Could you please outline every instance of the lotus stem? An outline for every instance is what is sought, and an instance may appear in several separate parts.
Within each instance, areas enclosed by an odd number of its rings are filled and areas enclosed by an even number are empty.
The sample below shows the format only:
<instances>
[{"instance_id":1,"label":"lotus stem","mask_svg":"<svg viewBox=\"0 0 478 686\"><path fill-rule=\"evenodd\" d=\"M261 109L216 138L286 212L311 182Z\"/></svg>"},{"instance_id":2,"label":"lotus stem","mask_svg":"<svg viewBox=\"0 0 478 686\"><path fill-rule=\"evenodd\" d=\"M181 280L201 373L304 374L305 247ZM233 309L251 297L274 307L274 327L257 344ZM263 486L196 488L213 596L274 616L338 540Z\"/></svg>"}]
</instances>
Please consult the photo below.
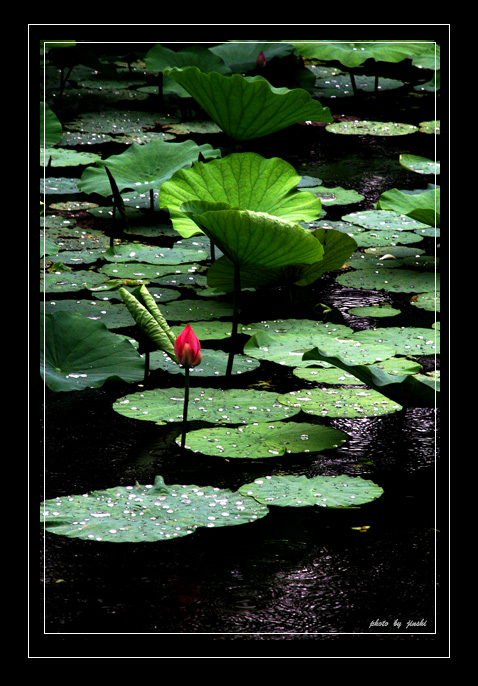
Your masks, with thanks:
<instances>
[{"instance_id":1,"label":"lotus stem","mask_svg":"<svg viewBox=\"0 0 478 686\"><path fill-rule=\"evenodd\" d=\"M233 320L231 334L231 344L226 371L226 378L230 378L232 370L236 344L237 342L238 317L239 305L239 301L241 289L240 278L240 267L236 262L234 265L234 285L233 308Z\"/></svg>"},{"instance_id":2,"label":"lotus stem","mask_svg":"<svg viewBox=\"0 0 478 686\"><path fill-rule=\"evenodd\" d=\"M185 366L185 385L184 396L183 419L183 423L181 443L181 452L183 452L185 447L185 443L187 430L187 419L189 396L189 366Z\"/></svg>"}]
</instances>

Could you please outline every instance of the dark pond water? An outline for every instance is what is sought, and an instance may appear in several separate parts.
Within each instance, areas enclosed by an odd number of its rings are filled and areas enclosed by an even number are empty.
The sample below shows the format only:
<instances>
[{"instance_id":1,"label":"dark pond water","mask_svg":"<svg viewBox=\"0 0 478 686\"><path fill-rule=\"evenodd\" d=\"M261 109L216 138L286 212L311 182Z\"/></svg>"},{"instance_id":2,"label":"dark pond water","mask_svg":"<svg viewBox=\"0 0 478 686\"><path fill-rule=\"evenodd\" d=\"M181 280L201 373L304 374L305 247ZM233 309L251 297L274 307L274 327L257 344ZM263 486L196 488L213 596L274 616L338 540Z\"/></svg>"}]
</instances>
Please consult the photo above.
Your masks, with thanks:
<instances>
[{"instance_id":1,"label":"dark pond water","mask_svg":"<svg viewBox=\"0 0 478 686\"><path fill-rule=\"evenodd\" d=\"M273 508L267 517L247 526L198 531L189 537L155 544L118 544L75 540L41 532L41 631L44 635L43 655L67 651L72 656L171 656L171 641L189 656L294 656L331 655L351 640L350 649L366 657L381 651L375 643L402 642L406 655L432 653L443 637L440 628L447 609L440 604L440 533L436 518L437 468L440 456L440 410L413 408L376 418L330 420L330 425L345 431L351 439L340 449L280 459L229 461L192 455L181 459L173 436L160 427L122 417L111 408L114 401L132 389L121 383L107 383L103 388L67 393L47 393L41 415L44 462L41 499L135 483L151 483L157 473L168 483L212 484L232 489L260 475L281 471L309 475L346 473L372 479L385 489L382 498L359 509L319 511L315 508ZM427 181L411 177L396 162L401 151L434 158L434 139L422 134L387 139L326 135L322 127L298 125L285 132L251 142L247 149L289 160L301 174L320 177L327 186L339 185L362 192L365 201L355 205L328 209L328 219L333 220L350 211L370 209L385 189L426 187ZM377 293L345 288L326 275L311 288L312 299L334 307L334 317L355 329L376 327L377 321L348 315L348 307L376 303ZM268 381L280 393L299 386L291 371L266 363L243 379L244 385ZM431 326L436 315L411 307L408 294L380 294L403 311L392 326ZM389 98L382 113L377 98L360 103L360 118L382 119L393 111L396 103ZM432 99L425 99L421 110L407 124L432 119ZM436 245L430 239L419 245L434 255ZM162 372L153 372L151 385L163 384ZM425 369L434 367L435 359L422 359ZM354 110L353 103L341 104L340 111Z\"/></svg>"}]
</instances>

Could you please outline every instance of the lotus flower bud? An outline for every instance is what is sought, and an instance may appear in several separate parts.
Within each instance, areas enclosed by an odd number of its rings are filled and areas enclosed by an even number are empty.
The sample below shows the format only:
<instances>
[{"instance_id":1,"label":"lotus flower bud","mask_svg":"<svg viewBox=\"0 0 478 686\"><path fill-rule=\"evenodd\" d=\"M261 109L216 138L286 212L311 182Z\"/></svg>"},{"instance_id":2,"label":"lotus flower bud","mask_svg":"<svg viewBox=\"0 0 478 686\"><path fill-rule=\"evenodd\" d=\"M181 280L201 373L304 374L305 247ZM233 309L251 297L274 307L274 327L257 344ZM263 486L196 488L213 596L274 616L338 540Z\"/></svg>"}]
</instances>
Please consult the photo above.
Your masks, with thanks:
<instances>
[{"instance_id":1,"label":"lotus flower bud","mask_svg":"<svg viewBox=\"0 0 478 686\"><path fill-rule=\"evenodd\" d=\"M180 335L175 339L174 350L180 364L188 368L197 366L202 361L201 348L200 343L189 323L184 329Z\"/></svg>"},{"instance_id":2,"label":"lotus flower bud","mask_svg":"<svg viewBox=\"0 0 478 686\"><path fill-rule=\"evenodd\" d=\"M263 51L261 51L257 57L256 60L256 68L261 69L265 68L266 66L266 59L265 55Z\"/></svg>"}]
</instances>

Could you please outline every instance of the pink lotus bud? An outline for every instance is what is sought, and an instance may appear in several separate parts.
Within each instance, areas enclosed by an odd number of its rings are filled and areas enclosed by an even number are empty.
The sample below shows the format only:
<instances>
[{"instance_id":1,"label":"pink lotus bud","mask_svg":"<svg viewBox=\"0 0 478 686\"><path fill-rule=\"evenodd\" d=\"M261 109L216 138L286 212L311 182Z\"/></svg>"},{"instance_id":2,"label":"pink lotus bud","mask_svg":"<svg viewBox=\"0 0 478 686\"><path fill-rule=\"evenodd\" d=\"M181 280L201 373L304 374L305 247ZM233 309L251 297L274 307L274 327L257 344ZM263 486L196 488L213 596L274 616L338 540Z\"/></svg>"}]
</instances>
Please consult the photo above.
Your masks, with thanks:
<instances>
[{"instance_id":1,"label":"pink lotus bud","mask_svg":"<svg viewBox=\"0 0 478 686\"><path fill-rule=\"evenodd\" d=\"M195 367L200 363L202 359L200 342L190 325L188 324L179 336L175 339L174 350L180 364L186 367Z\"/></svg>"},{"instance_id":2,"label":"pink lotus bud","mask_svg":"<svg viewBox=\"0 0 478 686\"><path fill-rule=\"evenodd\" d=\"M265 68L266 66L266 59L265 55L263 51L261 51L257 57L256 60L256 68L261 69Z\"/></svg>"}]
</instances>

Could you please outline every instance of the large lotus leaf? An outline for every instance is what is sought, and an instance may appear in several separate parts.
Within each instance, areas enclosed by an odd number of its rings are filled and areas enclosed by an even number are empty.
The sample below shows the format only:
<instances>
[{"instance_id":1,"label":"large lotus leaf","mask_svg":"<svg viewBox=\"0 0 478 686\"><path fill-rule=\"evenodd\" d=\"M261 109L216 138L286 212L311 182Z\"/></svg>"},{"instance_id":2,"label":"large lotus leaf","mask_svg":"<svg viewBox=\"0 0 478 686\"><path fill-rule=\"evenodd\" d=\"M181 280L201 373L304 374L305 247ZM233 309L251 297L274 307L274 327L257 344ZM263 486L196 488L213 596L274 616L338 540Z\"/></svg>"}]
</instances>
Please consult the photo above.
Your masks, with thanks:
<instances>
[{"instance_id":1,"label":"large lotus leaf","mask_svg":"<svg viewBox=\"0 0 478 686\"><path fill-rule=\"evenodd\" d=\"M380 197L377 203L377 209L386 210L391 210L399 214L405 215L420 222L433 226L440 227L440 188L414 193L407 193L394 189L384 192Z\"/></svg>"},{"instance_id":2,"label":"large lotus leaf","mask_svg":"<svg viewBox=\"0 0 478 686\"><path fill-rule=\"evenodd\" d=\"M235 389L191 388L189 397L188 416L189 421L201 420L213 423L240 423L247 424L259 420L268 421L285 419L297 414L299 410L287 408L278 402L276 393L251 389ZM134 393L118 399L113 406L118 413L131 418L163 424L183 421L184 387L172 388L160 388Z\"/></svg>"},{"instance_id":3,"label":"large lotus leaf","mask_svg":"<svg viewBox=\"0 0 478 686\"><path fill-rule=\"evenodd\" d=\"M188 217L178 211L185 202L198 200L218 203L223 202L241 209L267 213L274 216L291 221L311 221L319 217L321 210L321 201L308 191L298 191L297 187L301 179L292 165L278 157L267 159L256 153L233 153L223 158L196 164L190 169L182 169L175 173L170 180L162 185L159 196L159 207L168 208L174 228L184 237L200 232L199 227Z\"/></svg>"},{"instance_id":4,"label":"large lotus leaf","mask_svg":"<svg viewBox=\"0 0 478 686\"><path fill-rule=\"evenodd\" d=\"M279 58L284 57L292 53L294 49L292 45L281 42L277 43L265 42L249 42L229 41L228 43L224 43L210 48L210 51L216 55L220 56L234 73L242 73L256 69L256 59L262 51L268 64L274 58ZM201 68L201 72L206 70Z\"/></svg>"},{"instance_id":5,"label":"large lotus leaf","mask_svg":"<svg viewBox=\"0 0 478 686\"><path fill-rule=\"evenodd\" d=\"M118 155L113 155L104 160L98 160L95 167L86 168L78 184L78 188L87 194L96 193L106 197L111 194L111 186L105 168L107 166L114 178L120 192L126 189L144 192L153 189L157 189L179 169L190 166L197 161L200 154L207 159L220 156L220 150L214 149L208 144L198 145L191 140L178 143L167 142L159 139L144 145L134 143L124 152Z\"/></svg>"},{"instance_id":6,"label":"large lotus leaf","mask_svg":"<svg viewBox=\"0 0 478 686\"><path fill-rule=\"evenodd\" d=\"M260 212L232 209L218 209L195 214L189 212L189 215L228 258L240 267L244 265L255 265L259 267L274 268L303 263L312 264L323 258L323 248L319 241L306 230L297 224Z\"/></svg>"},{"instance_id":7,"label":"large lotus leaf","mask_svg":"<svg viewBox=\"0 0 478 686\"><path fill-rule=\"evenodd\" d=\"M253 522L267 515L269 509L255 499L230 490L207 486L185 485L165 485L163 477L157 476L152 485L118 486L105 490L50 499L41 503L40 518L46 530L58 535L86 540L125 543L166 541L191 534L201 527L210 528L239 525Z\"/></svg>"},{"instance_id":8,"label":"large lotus leaf","mask_svg":"<svg viewBox=\"0 0 478 686\"><path fill-rule=\"evenodd\" d=\"M324 61L338 61L343 65L350 68L360 66L368 59L396 63L408 58L418 59L425 55L430 54L434 55L436 43L431 41L401 41L387 40L383 41L374 40L361 42L353 41L289 41L302 57L317 59Z\"/></svg>"},{"instance_id":9,"label":"large lotus leaf","mask_svg":"<svg viewBox=\"0 0 478 686\"><path fill-rule=\"evenodd\" d=\"M317 506L322 507L355 507L374 500L383 494L383 489L372 481L361 478L344 475L338 476L317 476L310 478L303 475L299 476L289 475L276 475L257 478L251 483L243 485L239 489L240 493L254 498L261 503L274 506L297 507Z\"/></svg>"},{"instance_id":10,"label":"large lotus leaf","mask_svg":"<svg viewBox=\"0 0 478 686\"><path fill-rule=\"evenodd\" d=\"M347 260L357 248L357 243L354 238L342 232L332 229L319 229L311 233L319 240L324 250L323 259L313 264L295 264L282 267L257 270L253 267L245 267L240 270L241 286L245 288L256 288L264 286L291 284L305 286L315 281L326 272L341 269ZM209 287L227 291L234 291L234 265L229 259L223 256L212 264L208 271L207 278Z\"/></svg>"},{"instance_id":11,"label":"large lotus leaf","mask_svg":"<svg viewBox=\"0 0 478 686\"><path fill-rule=\"evenodd\" d=\"M352 365L337 356L328 356L316 347L304 355L305 360L320 360L334 365L358 378L369 387L376 390L383 395L397 402L404 407L435 407L439 397L439 391L436 387L436 380L430 379L429 383L422 381L423 377L417 378L412 375L404 374L400 376L389 374L378 368L365 365Z\"/></svg>"},{"instance_id":12,"label":"large lotus leaf","mask_svg":"<svg viewBox=\"0 0 478 686\"><path fill-rule=\"evenodd\" d=\"M205 74L194 66L181 69L176 68L165 70L164 74L176 81L198 102L220 128L234 140L249 140L264 136L285 128L293 124L308 120L326 122L331 122L332 118L328 108L324 108L303 89L274 88L262 76L244 77L238 73L227 76L213 72Z\"/></svg>"},{"instance_id":13,"label":"large lotus leaf","mask_svg":"<svg viewBox=\"0 0 478 686\"><path fill-rule=\"evenodd\" d=\"M195 65L203 74L212 71L225 74L231 73L231 69L227 65L218 53L204 46L199 45L193 46L189 46L183 49L176 51L170 49L161 44L157 44L146 53L145 60L146 68L150 71L164 72L165 69L176 67L179 68Z\"/></svg>"},{"instance_id":14,"label":"large lotus leaf","mask_svg":"<svg viewBox=\"0 0 478 686\"><path fill-rule=\"evenodd\" d=\"M250 459L257 459L281 456L287 453L313 452L336 448L348 441L348 436L341 431L330 427L314 424L287 422L268 422L260 421L249 425L238 427L215 427L196 430L188 432L185 445L188 449L208 455L216 455L229 458Z\"/></svg>"},{"instance_id":15,"label":"large lotus leaf","mask_svg":"<svg viewBox=\"0 0 478 686\"><path fill-rule=\"evenodd\" d=\"M41 318L40 372L47 386L54 391L69 391L102 386L107 379L118 378L128 382L134 382L144 378L144 361L129 342L124 337L112 333L100 322L66 312L58 312Z\"/></svg>"},{"instance_id":16,"label":"large lotus leaf","mask_svg":"<svg viewBox=\"0 0 478 686\"><path fill-rule=\"evenodd\" d=\"M55 113L51 109L48 104L44 102L40 102L40 135L41 145L45 148L49 148L55 145L60 141L62 134L62 125Z\"/></svg>"},{"instance_id":17,"label":"large lotus leaf","mask_svg":"<svg viewBox=\"0 0 478 686\"><path fill-rule=\"evenodd\" d=\"M334 387L336 388L313 388L302 391L292 391L278 396L278 401L289 407L299 408L308 414L324 417L372 417L395 412L403 408L397 403L389 399L374 389Z\"/></svg>"}]
</instances>

